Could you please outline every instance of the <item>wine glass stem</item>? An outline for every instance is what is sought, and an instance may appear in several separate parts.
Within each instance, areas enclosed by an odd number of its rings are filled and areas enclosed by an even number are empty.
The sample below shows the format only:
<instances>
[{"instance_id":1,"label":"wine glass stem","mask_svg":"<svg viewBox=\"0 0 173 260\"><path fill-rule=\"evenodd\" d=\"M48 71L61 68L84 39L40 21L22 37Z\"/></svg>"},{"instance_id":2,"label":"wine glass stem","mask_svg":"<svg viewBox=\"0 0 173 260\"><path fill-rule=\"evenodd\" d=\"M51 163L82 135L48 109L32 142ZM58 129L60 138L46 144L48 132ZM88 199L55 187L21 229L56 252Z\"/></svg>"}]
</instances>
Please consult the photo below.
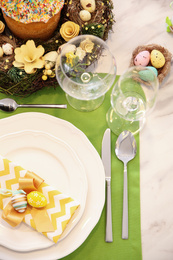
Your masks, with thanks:
<instances>
[{"instance_id":1,"label":"wine glass stem","mask_svg":"<svg viewBox=\"0 0 173 260\"><path fill-rule=\"evenodd\" d=\"M122 227L122 239L128 239L128 196L127 179L127 165L128 164L124 163L124 181L123 198L123 210Z\"/></svg>"}]
</instances>

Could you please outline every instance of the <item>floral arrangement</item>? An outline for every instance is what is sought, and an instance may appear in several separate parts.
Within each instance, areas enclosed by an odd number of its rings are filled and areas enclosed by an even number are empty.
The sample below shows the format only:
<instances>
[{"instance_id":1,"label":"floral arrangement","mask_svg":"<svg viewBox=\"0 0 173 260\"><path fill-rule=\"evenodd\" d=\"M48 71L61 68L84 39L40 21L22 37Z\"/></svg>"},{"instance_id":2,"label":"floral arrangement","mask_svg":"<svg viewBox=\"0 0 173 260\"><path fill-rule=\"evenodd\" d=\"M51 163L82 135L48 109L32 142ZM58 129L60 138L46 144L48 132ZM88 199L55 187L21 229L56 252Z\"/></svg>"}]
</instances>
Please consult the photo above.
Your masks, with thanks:
<instances>
[{"instance_id":1,"label":"floral arrangement","mask_svg":"<svg viewBox=\"0 0 173 260\"><path fill-rule=\"evenodd\" d=\"M102 52L103 47L96 43L95 43L87 37L86 38L86 39L81 41L79 45L80 46L77 46L73 44L69 44L67 48L65 48L65 53L63 53L62 60L62 65L65 72L67 76L71 78L72 80L78 78L78 80L83 80L81 81L87 83L87 79L83 78L81 78L81 75L86 75L86 68L90 66L92 64L97 61Z\"/></svg>"},{"instance_id":2,"label":"floral arrangement","mask_svg":"<svg viewBox=\"0 0 173 260\"><path fill-rule=\"evenodd\" d=\"M41 41L40 39L34 40L33 39L25 41L13 36L4 21L1 12L0 15L0 80L1 84L0 88L0 92L8 95L27 96L44 87L57 87L58 85L55 75L55 64L62 45L78 35L91 34L106 40L108 38L108 34L112 29L113 23L115 22L113 12L113 6L112 1L102 0L66 0L61 14L61 18L58 26L52 38L46 41ZM92 62L91 53L95 52L99 53L99 50L94 48L92 43L84 43L76 49L68 53L66 57L70 67L73 65L74 69L79 69L78 62L80 60L80 70L81 68L81 61L83 62L83 66L87 66L89 57ZM87 7L87 1L92 1L92 5ZM73 70L71 70L70 74L73 74Z\"/></svg>"}]
</instances>

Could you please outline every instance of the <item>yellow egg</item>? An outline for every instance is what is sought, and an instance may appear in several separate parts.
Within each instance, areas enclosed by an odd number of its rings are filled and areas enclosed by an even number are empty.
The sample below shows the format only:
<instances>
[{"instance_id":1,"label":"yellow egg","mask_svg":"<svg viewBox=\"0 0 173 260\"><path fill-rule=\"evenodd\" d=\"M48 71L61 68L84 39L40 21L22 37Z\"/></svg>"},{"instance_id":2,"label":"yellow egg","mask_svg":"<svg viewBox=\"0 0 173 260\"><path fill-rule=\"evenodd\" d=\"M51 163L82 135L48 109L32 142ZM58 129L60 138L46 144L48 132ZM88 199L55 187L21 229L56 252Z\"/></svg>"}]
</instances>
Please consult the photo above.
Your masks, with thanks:
<instances>
[{"instance_id":1,"label":"yellow egg","mask_svg":"<svg viewBox=\"0 0 173 260\"><path fill-rule=\"evenodd\" d=\"M27 200L29 205L33 207L38 208L45 207L47 204L47 200L46 198L42 193L37 191L32 191L34 192L30 192L27 196Z\"/></svg>"},{"instance_id":2,"label":"yellow egg","mask_svg":"<svg viewBox=\"0 0 173 260\"><path fill-rule=\"evenodd\" d=\"M160 68L164 66L165 62L165 58L161 52L157 50L153 50L151 53L151 61L152 65L156 68Z\"/></svg>"}]
</instances>

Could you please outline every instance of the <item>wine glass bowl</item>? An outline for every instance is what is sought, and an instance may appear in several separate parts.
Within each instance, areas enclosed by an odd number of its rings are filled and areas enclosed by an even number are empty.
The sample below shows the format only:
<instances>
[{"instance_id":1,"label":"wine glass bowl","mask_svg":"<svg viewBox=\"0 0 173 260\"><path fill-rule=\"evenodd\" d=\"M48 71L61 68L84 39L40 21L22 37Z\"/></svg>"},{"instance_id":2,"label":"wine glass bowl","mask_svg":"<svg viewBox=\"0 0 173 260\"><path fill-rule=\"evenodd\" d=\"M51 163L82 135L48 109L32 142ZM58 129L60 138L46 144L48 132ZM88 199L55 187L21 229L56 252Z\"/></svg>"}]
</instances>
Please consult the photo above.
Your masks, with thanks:
<instances>
[{"instance_id":1,"label":"wine glass bowl","mask_svg":"<svg viewBox=\"0 0 173 260\"><path fill-rule=\"evenodd\" d=\"M123 130L127 130L132 132L134 134L138 133L142 128L145 122L148 115L152 111L154 107L156 102L156 98L159 84L156 74L150 69L146 67L139 66L135 66L128 69L119 79L119 80L114 87L111 94L111 107L108 112L106 117L109 126L115 134L119 135Z\"/></svg>"},{"instance_id":2,"label":"wine glass bowl","mask_svg":"<svg viewBox=\"0 0 173 260\"><path fill-rule=\"evenodd\" d=\"M85 111L91 111L95 109L100 106L104 99L105 93L109 90L113 83L115 79L116 75L116 64L115 59L105 42L101 39L95 36L91 35L82 35L74 38L64 45L58 58L56 64L56 76L61 88L63 89L66 94L66 97L70 105L74 108L78 110Z\"/></svg>"}]
</instances>

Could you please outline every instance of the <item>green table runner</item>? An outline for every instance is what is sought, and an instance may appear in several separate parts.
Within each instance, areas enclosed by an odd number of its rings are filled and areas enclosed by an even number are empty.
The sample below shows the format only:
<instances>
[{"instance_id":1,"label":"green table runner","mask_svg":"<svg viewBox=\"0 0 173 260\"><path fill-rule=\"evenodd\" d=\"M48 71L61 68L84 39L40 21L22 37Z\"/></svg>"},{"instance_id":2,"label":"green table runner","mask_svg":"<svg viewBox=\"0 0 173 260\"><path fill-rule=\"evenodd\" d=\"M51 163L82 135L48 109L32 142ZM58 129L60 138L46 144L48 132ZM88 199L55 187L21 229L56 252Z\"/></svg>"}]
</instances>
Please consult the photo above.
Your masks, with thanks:
<instances>
[{"instance_id":1,"label":"green table runner","mask_svg":"<svg viewBox=\"0 0 173 260\"><path fill-rule=\"evenodd\" d=\"M112 133L112 209L113 231L113 243L105 243L105 231L106 211L104 207L100 220L83 244L71 254L63 258L63 260L109 260L142 260L141 245L140 211L140 175L139 152L139 135L135 136L137 143L138 150L135 159L128 163L129 214L129 240L121 240L122 213L123 197L123 163L116 158L114 151L117 136ZM107 127L106 118L106 114L110 106L110 96L111 90L107 93L103 103L97 110L90 112L83 112L77 111L68 105L68 109L23 109L19 108L15 112L9 113L0 111L0 118L9 117L9 116L23 112L43 112L68 121L84 132L101 156L101 146L103 134ZM56 89L50 88L46 88L31 95L30 97L24 98L15 97L15 99L19 104L30 103L67 103L64 92L63 92L60 87ZM0 98L5 98L6 96L0 93Z\"/></svg>"}]
</instances>

